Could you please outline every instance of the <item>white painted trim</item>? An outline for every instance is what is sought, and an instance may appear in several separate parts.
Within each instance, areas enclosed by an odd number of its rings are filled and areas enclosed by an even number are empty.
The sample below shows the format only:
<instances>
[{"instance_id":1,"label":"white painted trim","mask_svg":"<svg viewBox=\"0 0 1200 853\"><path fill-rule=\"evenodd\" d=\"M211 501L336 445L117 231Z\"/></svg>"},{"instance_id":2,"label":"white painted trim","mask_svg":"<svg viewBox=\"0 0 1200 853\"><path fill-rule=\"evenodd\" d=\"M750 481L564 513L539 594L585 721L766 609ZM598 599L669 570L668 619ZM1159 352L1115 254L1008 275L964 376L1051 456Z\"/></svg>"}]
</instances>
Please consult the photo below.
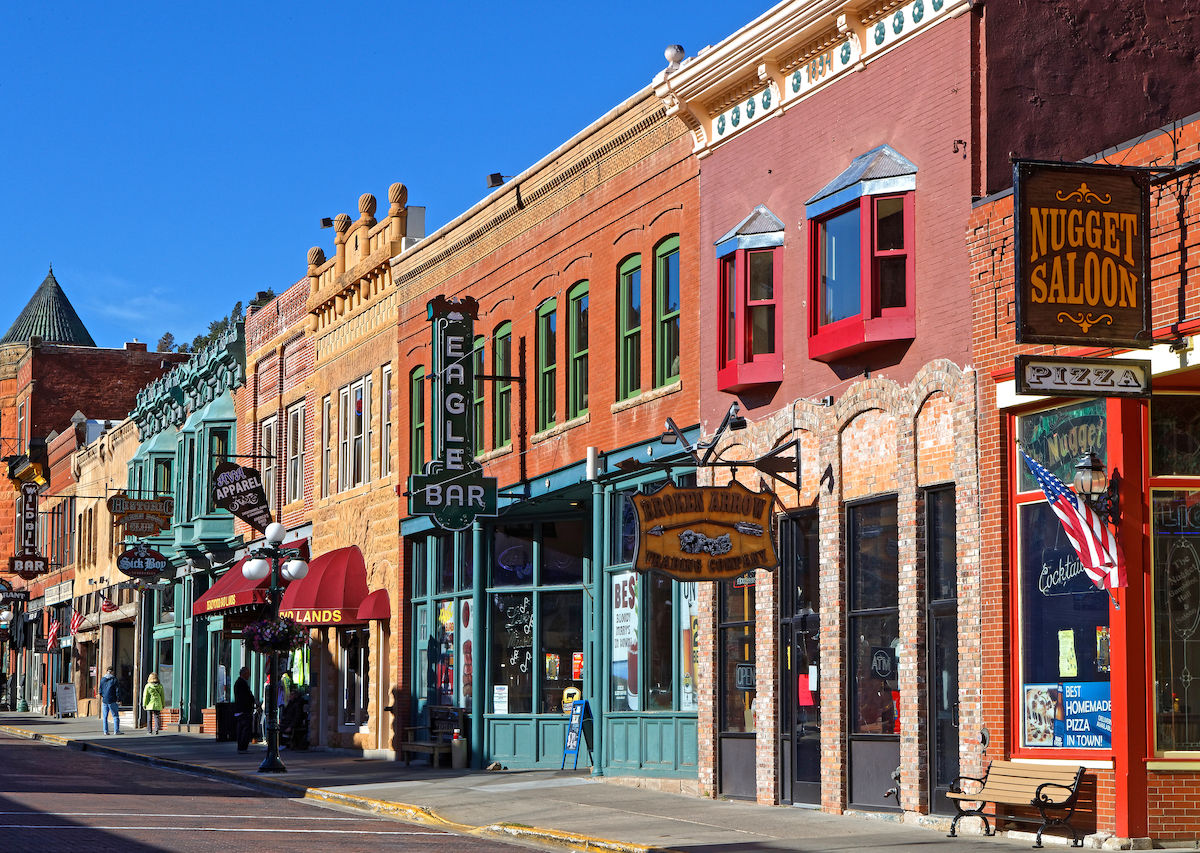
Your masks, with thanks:
<instances>
[{"instance_id":1,"label":"white painted trim","mask_svg":"<svg viewBox=\"0 0 1200 853\"><path fill-rule=\"evenodd\" d=\"M1159 377L1177 373L1200 366L1200 335L1187 338L1185 349L1173 352L1169 344L1157 344L1148 350L1132 350L1115 353L1110 357L1120 359L1148 359L1151 363L1151 377ZM1027 405L1052 398L1047 396L1031 395L1020 395L1016 393L1015 379L996 382L997 408L1003 410Z\"/></svg>"}]
</instances>

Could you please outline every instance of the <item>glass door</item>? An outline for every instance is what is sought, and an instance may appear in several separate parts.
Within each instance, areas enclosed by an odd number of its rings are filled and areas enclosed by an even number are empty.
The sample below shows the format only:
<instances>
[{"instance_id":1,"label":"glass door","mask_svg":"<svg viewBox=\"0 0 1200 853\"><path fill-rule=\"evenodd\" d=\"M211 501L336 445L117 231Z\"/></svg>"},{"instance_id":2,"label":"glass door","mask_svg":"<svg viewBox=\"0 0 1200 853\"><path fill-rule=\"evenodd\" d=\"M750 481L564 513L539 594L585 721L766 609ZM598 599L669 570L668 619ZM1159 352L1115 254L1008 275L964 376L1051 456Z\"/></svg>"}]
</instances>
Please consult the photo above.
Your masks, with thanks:
<instances>
[{"instance_id":1,"label":"glass door","mask_svg":"<svg viewBox=\"0 0 1200 853\"><path fill-rule=\"evenodd\" d=\"M955 494L953 488L942 488L926 492L926 557L928 613L928 661L927 698L930 759L929 778L931 811L951 815L955 810L945 795L959 774L959 731L958 645L956 578L956 553Z\"/></svg>"},{"instance_id":2,"label":"glass door","mask_svg":"<svg viewBox=\"0 0 1200 853\"><path fill-rule=\"evenodd\" d=\"M819 618L817 513L808 512L780 519L780 594L781 610L779 647L783 656L781 663L780 707L781 771L785 781L782 798L793 803L817 804L821 802L820 751L821 727L819 677Z\"/></svg>"}]
</instances>

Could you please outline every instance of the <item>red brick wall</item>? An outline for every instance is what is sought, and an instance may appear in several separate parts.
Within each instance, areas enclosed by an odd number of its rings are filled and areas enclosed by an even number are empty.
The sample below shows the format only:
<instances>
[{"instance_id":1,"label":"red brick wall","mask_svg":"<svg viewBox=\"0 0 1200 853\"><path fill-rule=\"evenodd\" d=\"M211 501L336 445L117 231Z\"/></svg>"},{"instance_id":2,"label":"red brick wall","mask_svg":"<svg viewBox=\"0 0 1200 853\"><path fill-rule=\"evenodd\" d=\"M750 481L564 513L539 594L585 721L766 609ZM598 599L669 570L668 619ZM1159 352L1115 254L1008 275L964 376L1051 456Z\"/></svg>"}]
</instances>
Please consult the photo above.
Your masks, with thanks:
<instances>
[{"instance_id":1,"label":"red brick wall","mask_svg":"<svg viewBox=\"0 0 1200 853\"><path fill-rule=\"evenodd\" d=\"M1019 353L1093 354L1080 349L1015 344L1013 240L1013 197L1006 193L980 202L973 211L967 236L974 307L973 346L981 376L991 374L994 381L980 381L979 465L981 482L998 484L982 504L982 549L990 558L983 563L984 610L993 613L1012 613L1011 501L1007 484L1013 462L1007 415L997 409L997 382L1012 378L1013 357ZM1174 328L1194 335L1200 310L1200 286L1193 271L1180 295L1180 207L1170 182L1151 196L1152 324L1162 335ZM993 675L983 683L984 718L992 736L988 756L1004 758L1020 747L1008 685L1015 676L1016 629L1006 618L985 621L982 634L984 668ZM1148 774L1148 833L1158 841L1192 839L1200 835L1200 812L1193 807L1200 790L1195 772L1151 770ZM1137 142L1110 153L1106 161L1131 166L1191 161L1200 156L1200 121L1179 127L1144 133ZM1130 805L1119 802L1114 770L1088 771L1097 778L1096 828L1109 834L1118 831L1118 813L1129 813ZM1126 524L1121 530L1132 583L1140 585L1148 552L1140 527L1132 530ZM1196 258L1198 232L1193 224L1200 215L1200 197L1192 192L1183 210L1188 222L1188 258ZM1109 461L1123 471L1141 471L1142 435L1125 436L1134 457ZM1129 619L1131 635L1146 636L1154 614L1126 609L1113 617ZM1153 714L1153 684L1132 684L1131 695L1143 697L1147 707L1133 709L1137 719ZM1155 381L1158 389L1169 383L1195 385L1195 375L1182 374ZM1145 494L1145 484L1130 482L1122 492L1124 502ZM1117 758L1134 769L1134 777L1147 756L1140 753ZM1149 664L1151 652L1147 644L1136 651ZM1114 669L1114 713L1120 698ZM1135 786L1131 798L1141 801ZM1142 807L1134 801L1133 812Z\"/></svg>"},{"instance_id":2,"label":"red brick wall","mask_svg":"<svg viewBox=\"0 0 1200 853\"><path fill-rule=\"evenodd\" d=\"M734 397L715 390L719 306L718 269L713 244L761 203L786 224L782 276L784 382L778 386L740 395L744 413L755 419L797 399L837 395L867 368L904 384L930 359L943 356L959 364L969 363L970 335L965 321L971 310L967 261L961 238L970 215L971 165L963 149L953 151L953 140L968 133L971 123L970 15L936 26L867 66L715 149L702 163L699 277L701 353L702 415L707 429L713 431ZM916 338L910 346L892 346L830 364L807 360L808 254L805 210L807 200L849 166L854 157L886 142L916 164Z\"/></svg>"}]
</instances>

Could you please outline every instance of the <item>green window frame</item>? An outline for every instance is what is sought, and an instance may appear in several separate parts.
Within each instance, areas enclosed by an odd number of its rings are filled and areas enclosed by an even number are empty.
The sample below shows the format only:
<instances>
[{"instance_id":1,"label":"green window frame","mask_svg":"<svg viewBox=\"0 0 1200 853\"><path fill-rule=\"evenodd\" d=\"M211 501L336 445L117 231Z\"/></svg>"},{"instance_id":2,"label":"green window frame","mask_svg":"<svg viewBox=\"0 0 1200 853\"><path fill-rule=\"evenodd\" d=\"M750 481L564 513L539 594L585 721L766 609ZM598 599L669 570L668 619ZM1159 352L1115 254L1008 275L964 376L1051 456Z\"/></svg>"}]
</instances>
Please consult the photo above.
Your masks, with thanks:
<instances>
[{"instance_id":1,"label":"green window frame","mask_svg":"<svg viewBox=\"0 0 1200 853\"><path fill-rule=\"evenodd\" d=\"M543 302L537 313L537 393L536 430L541 431L554 425L556 421L557 409L556 384L557 378L557 299L551 298Z\"/></svg>"},{"instance_id":2,"label":"green window frame","mask_svg":"<svg viewBox=\"0 0 1200 853\"><path fill-rule=\"evenodd\" d=\"M424 393L425 366L417 366L410 373L410 406L409 410L410 430L410 472L414 474L422 473L424 469L425 453L426 411Z\"/></svg>"},{"instance_id":3,"label":"green window frame","mask_svg":"<svg viewBox=\"0 0 1200 853\"><path fill-rule=\"evenodd\" d=\"M672 235L659 243L655 251L654 309L655 313L654 336L654 384L657 389L678 380L680 373L680 305L681 293L679 259L679 235Z\"/></svg>"},{"instance_id":4,"label":"green window frame","mask_svg":"<svg viewBox=\"0 0 1200 853\"><path fill-rule=\"evenodd\" d=\"M577 283L568 291L568 333L567 342L568 364L567 387L567 408L568 418L580 417L588 412L588 318L589 282L585 280Z\"/></svg>"},{"instance_id":5,"label":"green window frame","mask_svg":"<svg viewBox=\"0 0 1200 853\"><path fill-rule=\"evenodd\" d=\"M485 374L485 356L484 345L485 339L483 335L477 335L474 339L472 356L474 376L472 405L473 419L472 429L474 454L477 456L484 451L485 443L485 380L477 378Z\"/></svg>"},{"instance_id":6,"label":"green window frame","mask_svg":"<svg viewBox=\"0 0 1200 853\"><path fill-rule=\"evenodd\" d=\"M512 385L511 381L496 379L493 397L493 447L498 449L510 446L512 429L511 416L511 407ZM512 322L504 322L497 327L493 336L493 376L511 376L512 366Z\"/></svg>"},{"instance_id":7,"label":"green window frame","mask_svg":"<svg viewBox=\"0 0 1200 853\"><path fill-rule=\"evenodd\" d=\"M641 387L641 254L635 254L623 261L619 267L618 306L617 396L621 401L640 393Z\"/></svg>"}]
</instances>

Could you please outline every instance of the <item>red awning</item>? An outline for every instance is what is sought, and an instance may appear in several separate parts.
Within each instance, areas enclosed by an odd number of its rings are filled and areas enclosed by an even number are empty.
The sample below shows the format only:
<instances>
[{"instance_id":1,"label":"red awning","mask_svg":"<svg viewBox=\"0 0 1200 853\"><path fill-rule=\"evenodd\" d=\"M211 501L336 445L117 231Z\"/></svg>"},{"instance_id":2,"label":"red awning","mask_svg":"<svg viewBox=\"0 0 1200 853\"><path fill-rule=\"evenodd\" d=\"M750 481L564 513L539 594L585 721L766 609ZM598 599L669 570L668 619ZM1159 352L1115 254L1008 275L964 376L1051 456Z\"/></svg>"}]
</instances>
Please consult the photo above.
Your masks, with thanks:
<instances>
[{"instance_id":1,"label":"red awning","mask_svg":"<svg viewBox=\"0 0 1200 853\"><path fill-rule=\"evenodd\" d=\"M365 621L358 614L360 605L367 596L367 585L365 559L356 545L324 553L310 562L308 573L302 580L292 582L286 587L280 607L280 615L292 618L304 626L317 626L353 624Z\"/></svg>"},{"instance_id":2,"label":"red awning","mask_svg":"<svg viewBox=\"0 0 1200 853\"><path fill-rule=\"evenodd\" d=\"M248 555L237 562L220 577L213 584L196 602L193 607L193 615L207 615L237 607L265 603L270 580L269 576L259 581L248 580L242 573L243 563L252 557ZM283 544L285 549L300 549L302 559L308 552L306 539Z\"/></svg>"},{"instance_id":3,"label":"red awning","mask_svg":"<svg viewBox=\"0 0 1200 853\"><path fill-rule=\"evenodd\" d=\"M357 616L360 621L382 620L387 622L391 617L391 609L389 595L387 589L378 589L371 592L364 598L357 611Z\"/></svg>"}]
</instances>

